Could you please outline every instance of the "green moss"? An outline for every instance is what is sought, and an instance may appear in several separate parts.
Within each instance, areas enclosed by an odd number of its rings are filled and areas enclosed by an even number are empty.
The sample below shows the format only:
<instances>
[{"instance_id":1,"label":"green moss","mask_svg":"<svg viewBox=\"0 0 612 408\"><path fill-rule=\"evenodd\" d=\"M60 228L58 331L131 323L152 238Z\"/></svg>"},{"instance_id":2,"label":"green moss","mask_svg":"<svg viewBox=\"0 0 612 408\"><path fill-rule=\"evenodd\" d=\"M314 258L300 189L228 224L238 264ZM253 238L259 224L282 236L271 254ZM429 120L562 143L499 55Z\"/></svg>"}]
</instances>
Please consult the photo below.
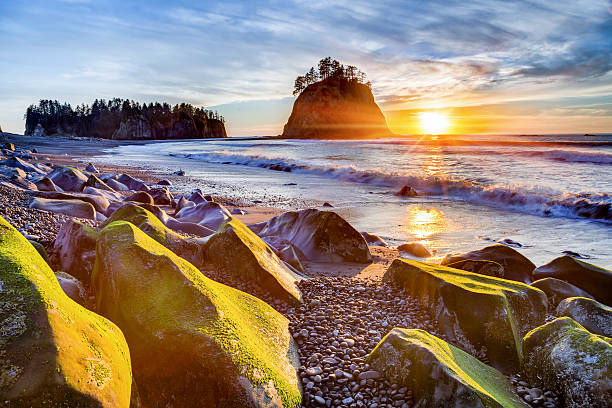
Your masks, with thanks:
<instances>
[{"instance_id":1,"label":"green moss","mask_svg":"<svg viewBox=\"0 0 612 408\"><path fill-rule=\"evenodd\" d=\"M505 376L493 368L488 366L462 350L422 330L395 328L383 338L367 358L367 362L402 385L412 385L417 403L422 398L420 406L447 404L451 402L443 398L456 398L458 402L465 396L457 395L455 390L445 395L449 381L440 377L433 378L428 374L436 372L437 365L445 375L462 384L478 396L485 407L528 407L516 394ZM436 389L439 384L445 384L440 390Z\"/></svg>"},{"instance_id":2,"label":"green moss","mask_svg":"<svg viewBox=\"0 0 612 408\"><path fill-rule=\"evenodd\" d=\"M75 392L85 395L107 407L125 407L129 405L131 369L127 345L120 330L107 320L82 307L67 297L61 288L52 270L29 242L4 219L0 218L0 299L1 306L0 327L4 328L0 341L0 355L3 361L0 377L5 377L7 364L19 367L19 375L31 389L25 390L34 396L49 392L40 381L28 381L29 377L36 378L61 375L63 385L61 392ZM81 378L88 378L86 360L101 360L111 370L107 385L101 388L94 384L82 382ZM94 343L100 352L96 355L90 348L90 343ZM7 325L7 318L13 319L12 324ZM0 400L9 399L0 393ZM83 332L90 340L84 341ZM16 315L10 311L20 310Z\"/></svg>"},{"instance_id":3,"label":"green moss","mask_svg":"<svg viewBox=\"0 0 612 408\"><path fill-rule=\"evenodd\" d=\"M291 407L299 406L301 399L295 367L288 356L296 358L295 349L288 328L288 320L264 302L252 296L206 278L200 271L187 261L179 257L128 222L118 221L108 225L102 230L98 246L97 266L101 269L95 273L94 289L97 293L98 309L126 330L126 338L146 344L147 350L168 347L169 343L156 343L155 336L166 338L164 333L180 334L180 338L190 339L186 348L212 342L235 366L238 374L248 378L253 385L266 385L271 380L282 399L284 406ZM214 353L210 352L208 357L193 355L194 364L208 364ZM128 310L139 316L138 329L134 328L135 322L122 311Z\"/></svg>"}]
</instances>

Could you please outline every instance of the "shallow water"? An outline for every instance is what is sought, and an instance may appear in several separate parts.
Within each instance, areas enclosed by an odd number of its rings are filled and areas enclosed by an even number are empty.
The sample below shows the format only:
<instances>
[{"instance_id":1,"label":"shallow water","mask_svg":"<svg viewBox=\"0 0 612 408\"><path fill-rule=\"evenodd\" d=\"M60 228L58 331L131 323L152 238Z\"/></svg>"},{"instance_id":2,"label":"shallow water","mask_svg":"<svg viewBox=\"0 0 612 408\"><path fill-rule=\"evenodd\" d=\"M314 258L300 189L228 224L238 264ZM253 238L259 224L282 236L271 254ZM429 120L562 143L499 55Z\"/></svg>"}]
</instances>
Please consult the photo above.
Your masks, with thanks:
<instances>
[{"instance_id":1,"label":"shallow water","mask_svg":"<svg viewBox=\"0 0 612 408\"><path fill-rule=\"evenodd\" d=\"M537 264L542 264L568 250L590 256L590 262L609 268L612 264L612 136L556 135L552 136L461 136L450 138L411 138L368 141L313 141L254 139L194 140L118 147L100 159L117 164L144 166L160 172L182 168L190 178L189 187L215 188L210 192L290 207L318 200L330 202L359 229L377 234L394 244L407 241L421 241L435 251L437 259L448 252L477 249L498 240L509 238L525 246L518 249ZM419 197L398 197L393 194L407 183L419 192Z\"/></svg>"}]
</instances>

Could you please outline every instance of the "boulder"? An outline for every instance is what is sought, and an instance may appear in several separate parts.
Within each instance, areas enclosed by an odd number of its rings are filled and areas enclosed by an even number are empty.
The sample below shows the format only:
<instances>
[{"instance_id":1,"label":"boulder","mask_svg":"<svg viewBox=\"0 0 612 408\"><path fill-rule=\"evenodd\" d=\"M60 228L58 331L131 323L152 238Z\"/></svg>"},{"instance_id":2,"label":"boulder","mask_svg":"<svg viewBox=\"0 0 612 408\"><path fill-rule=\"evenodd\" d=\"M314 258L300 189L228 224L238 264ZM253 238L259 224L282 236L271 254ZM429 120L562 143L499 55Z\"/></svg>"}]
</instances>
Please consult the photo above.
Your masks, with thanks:
<instances>
[{"instance_id":1,"label":"boulder","mask_svg":"<svg viewBox=\"0 0 612 408\"><path fill-rule=\"evenodd\" d=\"M129 188L124 184L118 181L113 178L109 178L104 181L104 182L115 191L129 191Z\"/></svg>"},{"instance_id":2,"label":"boulder","mask_svg":"<svg viewBox=\"0 0 612 408\"><path fill-rule=\"evenodd\" d=\"M176 202L175 209L175 213L177 213L182 209L186 207L194 207L197 205L193 202L188 200L183 196L181 196L181 198Z\"/></svg>"},{"instance_id":3,"label":"boulder","mask_svg":"<svg viewBox=\"0 0 612 408\"><path fill-rule=\"evenodd\" d=\"M464 351L422 330L395 328L385 336L367 358L367 363L392 383L400 387L404 386L413 391L413 407L425 407L530 408L516 393L512 385L504 375L495 369L488 366Z\"/></svg>"},{"instance_id":4,"label":"boulder","mask_svg":"<svg viewBox=\"0 0 612 408\"><path fill-rule=\"evenodd\" d=\"M384 239L377 235L366 232L361 232L361 234L365 239L368 245L373 246L377 246L386 247L388 246Z\"/></svg>"},{"instance_id":5,"label":"boulder","mask_svg":"<svg viewBox=\"0 0 612 408\"><path fill-rule=\"evenodd\" d=\"M306 272L300 260L300 256L292 245L287 245L282 247L278 250L280 259L281 259L288 264L300 272Z\"/></svg>"},{"instance_id":6,"label":"boulder","mask_svg":"<svg viewBox=\"0 0 612 408\"><path fill-rule=\"evenodd\" d=\"M60 228L53 244L53 251L57 256L58 268L68 273L88 285L95 260L95 253L96 243L98 236L98 231L75 220L68 220Z\"/></svg>"},{"instance_id":7,"label":"boulder","mask_svg":"<svg viewBox=\"0 0 612 408\"><path fill-rule=\"evenodd\" d=\"M120 221L111 223L103 229L97 247L97 267L94 273L94 287L98 311L113 321L123 330L130 348L134 375L144 406L182 407L298 407L302 401L296 368L299 364L297 350L288 329L288 320L262 301L252 296L206 278L199 270L152 239L130 223Z\"/></svg>"},{"instance_id":8,"label":"boulder","mask_svg":"<svg viewBox=\"0 0 612 408\"><path fill-rule=\"evenodd\" d=\"M128 187L128 189L136 191L143 191L148 192L150 189L143 181L130 176L126 174L122 174L117 177L117 181L123 184Z\"/></svg>"},{"instance_id":9,"label":"boulder","mask_svg":"<svg viewBox=\"0 0 612 408\"><path fill-rule=\"evenodd\" d=\"M73 167L65 166L61 167L58 167L46 176L64 191L78 192L82 191L88 178L79 170Z\"/></svg>"},{"instance_id":10,"label":"boulder","mask_svg":"<svg viewBox=\"0 0 612 408\"><path fill-rule=\"evenodd\" d=\"M95 166L91 163L88 163L85 169L87 172L92 173L99 173L99 172Z\"/></svg>"},{"instance_id":11,"label":"boulder","mask_svg":"<svg viewBox=\"0 0 612 408\"><path fill-rule=\"evenodd\" d=\"M115 190L113 189L104 182L98 178L95 174L91 174L86 182L84 186L87 186L95 188L100 190L104 190L110 192L115 192Z\"/></svg>"},{"instance_id":12,"label":"boulder","mask_svg":"<svg viewBox=\"0 0 612 408\"><path fill-rule=\"evenodd\" d=\"M152 205L155 205L153 197L148 193L144 191L139 191L125 198L124 197L124 201L128 202L134 202L147 204Z\"/></svg>"},{"instance_id":13,"label":"boulder","mask_svg":"<svg viewBox=\"0 0 612 408\"><path fill-rule=\"evenodd\" d=\"M16 167L0 166L0 175L10 178L17 176L24 178L28 175L27 174L26 172L20 168Z\"/></svg>"},{"instance_id":14,"label":"boulder","mask_svg":"<svg viewBox=\"0 0 612 408\"><path fill-rule=\"evenodd\" d=\"M403 244L398 246L397 249L400 253L404 253L409 255L423 258L427 258L432 256L430 251L422 244L418 242L409 243Z\"/></svg>"},{"instance_id":15,"label":"boulder","mask_svg":"<svg viewBox=\"0 0 612 408\"><path fill-rule=\"evenodd\" d=\"M446 265L446 266L471 272L494 277L500 278L504 278L505 274L504 275L505 270L503 266L495 261L483 260L474 260L468 259L454 262Z\"/></svg>"},{"instance_id":16,"label":"boulder","mask_svg":"<svg viewBox=\"0 0 612 408\"><path fill-rule=\"evenodd\" d=\"M290 271L278 257L271 248L241 222L236 219L230 219L223 224L215 234L209 237L206 246L206 260L213 264L217 270L241 282L246 282L251 286L270 293L275 298L288 303L298 303L303 299L296 283L303 278Z\"/></svg>"},{"instance_id":17,"label":"boulder","mask_svg":"<svg viewBox=\"0 0 612 408\"><path fill-rule=\"evenodd\" d=\"M111 201L123 200L123 196L118 193L114 193L107 190L103 190L88 186L83 189L83 194L91 195L95 195L103 197L110 202Z\"/></svg>"},{"instance_id":18,"label":"boulder","mask_svg":"<svg viewBox=\"0 0 612 408\"><path fill-rule=\"evenodd\" d=\"M204 244L195 239L181 236L167 227L152 213L144 208L134 204L127 203L116 211L105 221L101 225L101 229L115 221L127 221L134 225L146 234L179 256L198 266L202 265L204 261Z\"/></svg>"},{"instance_id":19,"label":"boulder","mask_svg":"<svg viewBox=\"0 0 612 408\"><path fill-rule=\"evenodd\" d=\"M76 302L82 306L87 307L86 303L88 299L87 292L84 287L82 283L77 279L69 274L62 271L56 271L55 275L61 288L68 297Z\"/></svg>"},{"instance_id":20,"label":"boulder","mask_svg":"<svg viewBox=\"0 0 612 408\"><path fill-rule=\"evenodd\" d=\"M205 197L203 195L201 191L197 190L195 190L190 196L188 199L188 200L193 202L197 204L199 204L207 201Z\"/></svg>"},{"instance_id":21,"label":"boulder","mask_svg":"<svg viewBox=\"0 0 612 408\"><path fill-rule=\"evenodd\" d=\"M612 338L612 308L602 304L592 299L581 297L571 297L563 300L559 303L556 309L556 315L560 317L565 316L571 318L581 325L587 330L592 333Z\"/></svg>"},{"instance_id":22,"label":"boulder","mask_svg":"<svg viewBox=\"0 0 612 408\"><path fill-rule=\"evenodd\" d=\"M82 201L91 204L95 208L97 212L101 213L105 213L110 204L108 199L103 196L98 196L80 193L58 192L37 192L34 194L38 197L49 199L68 200Z\"/></svg>"},{"instance_id":23,"label":"boulder","mask_svg":"<svg viewBox=\"0 0 612 408\"><path fill-rule=\"evenodd\" d=\"M220 225L224 223L227 220L231 218L230 212L222 205L218 203L204 201L194 207L185 207L175 214L175 218L182 222L193 222L214 230L218 229Z\"/></svg>"},{"instance_id":24,"label":"boulder","mask_svg":"<svg viewBox=\"0 0 612 408\"><path fill-rule=\"evenodd\" d=\"M14 144L10 143L4 143L3 148L4 149L10 151L15 151L15 147ZM0 129L0 133L2 133L1 127Z\"/></svg>"},{"instance_id":25,"label":"boulder","mask_svg":"<svg viewBox=\"0 0 612 408\"><path fill-rule=\"evenodd\" d=\"M482 249L461 254L455 255L454 254L448 255L442 260L441 265L447 265L464 260L484 260L493 261L503 266L504 270L504 274L503 278L529 284L532 280L532 272L536 266L528 259L514 249L502 244L495 244Z\"/></svg>"},{"instance_id":26,"label":"boulder","mask_svg":"<svg viewBox=\"0 0 612 408\"><path fill-rule=\"evenodd\" d=\"M0 161L0 165L1 165L13 168L19 168L27 173L44 174L44 172L32 164L24 160L17 157L11 157L5 160Z\"/></svg>"},{"instance_id":27,"label":"boulder","mask_svg":"<svg viewBox=\"0 0 612 408\"><path fill-rule=\"evenodd\" d=\"M149 193L150 193L154 201L154 204L159 205L171 205L172 201L172 196L167 188L153 188L155 189L151 189Z\"/></svg>"},{"instance_id":28,"label":"boulder","mask_svg":"<svg viewBox=\"0 0 612 408\"><path fill-rule=\"evenodd\" d=\"M171 217L170 216L167 222L166 221L166 226L176 232L191 235L195 235L201 237L206 237L211 235L215 233L215 231L211 229L195 223L187 222L182 222Z\"/></svg>"},{"instance_id":29,"label":"boulder","mask_svg":"<svg viewBox=\"0 0 612 408\"><path fill-rule=\"evenodd\" d=\"M74 302L64 293L52 270L24 237L4 220L0 218L0 398L3 407L84 407L129 408L132 381L129 350L122 333L114 324Z\"/></svg>"},{"instance_id":30,"label":"boulder","mask_svg":"<svg viewBox=\"0 0 612 408\"><path fill-rule=\"evenodd\" d=\"M579 288L567 282L553 278L543 278L531 283L531 286L536 287L547 294L549 307L553 311L562 300L571 297L584 297L592 299L591 295Z\"/></svg>"},{"instance_id":31,"label":"boulder","mask_svg":"<svg viewBox=\"0 0 612 408\"><path fill-rule=\"evenodd\" d=\"M37 186L33 183L26 179L20 176L14 175L10 180L12 183L16 185L25 189L30 190L37 191Z\"/></svg>"},{"instance_id":32,"label":"boulder","mask_svg":"<svg viewBox=\"0 0 612 408\"><path fill-rule=\"evenodd\" d=\"M272 218L259 230L258 235L265 238L272 237L278 237L286 240L302 252L307 260L317 262L345 262L368 263L373 260L365 238L338 214L330 211L322 211L315 209L306 209L306 210L287 212Z\"/></svg>"},{"instance_id":33,"label":"boulder","mask_svg":"<svg viewBox=\"0 0 612 408\"><path fill-rule=\"evenodd\" d=\"M32 200L29 206L31 208L64 214L74 217L96 220L96 210L91 204L78 200L48 199L37 197Z\"/></svg>"},{"instance_id":34,"label":"boulder","mask_svg":"<svg viewBox=\"0 0 612 408\"><path fill-rule=\"evenodd\" d=\"M172 184L169 180L165 179L163 179L157 182L158 185L171 186Z\"/></svg>"},{"instance_id":35,"label":"boulder","mask_svg":"<svg viewBox=\"0 0 612 408\"><path fill-rule=\"evenodd\" d=\"M521 361L521 340L523 335L533 328L544 323L547 310L547 296L541 291L522 283L496 278L438 265L398 258L391 265L383 276L383 281L401 287L424 308L428 311L433 321L437 322L439 332L444 335L451 341L461 344L462 348L471 352L484 352L493 366L506 373L518 369Z\"/></svg>"},{"instance_id":36,"label":"boulder","mask_svg":"<svg viewBox=\"0 0 612 408\"><path fill-rule=\"evenodd\" d=\"M612 272L608 270L574 258L566 255L557 258L546 264L539 267L532 272L535 279L540 279L550 277L566 281L584 290L593 296L596 300L612 307Z\"/></svg>"},{"instance_id":37,"label":"boulder","mask_svg":"<svg viewBox=\"0 0 612 408\"><path fill-rule=\"evenodd\" d=\"M43 177L41 180L36 183L37 189L40 191L62 192L63 192L63 189L56 185L55 184L52 180L47 177Z\"/></svg>"},{"instance_id":38,"label":"boulder","mask_svg":"<svg viewBox=\"0 0 612 408\"><path fill-rule=\"evenodd\" d=\"M407 185L404 185L396 194L397 196L410 197L418 196L418 194L416 190L412 187Z\"/></svg>"},{"instance_id":39,"label":"boulder","mask_svg":"<svg viewBox=\"0 0 612 408\"><path fill-rule=\"evenodd\" d=\"M523 339L524 372L531 383L551 390L559 394L567 407L574 408L608 408L612 399L612 347L610 339L592 334L579 324L570 318L562 317L554 320L529 332Z\"/></svg>"}]
</instances>

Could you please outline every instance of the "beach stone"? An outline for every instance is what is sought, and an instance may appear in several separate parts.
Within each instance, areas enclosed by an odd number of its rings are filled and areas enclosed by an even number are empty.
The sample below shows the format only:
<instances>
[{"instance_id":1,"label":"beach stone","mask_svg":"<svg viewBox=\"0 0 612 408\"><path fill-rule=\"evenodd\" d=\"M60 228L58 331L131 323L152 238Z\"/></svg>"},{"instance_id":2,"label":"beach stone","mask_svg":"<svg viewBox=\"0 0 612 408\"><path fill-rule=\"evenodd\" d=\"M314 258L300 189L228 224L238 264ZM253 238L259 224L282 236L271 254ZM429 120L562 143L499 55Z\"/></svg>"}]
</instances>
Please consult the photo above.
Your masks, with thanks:
<instances>
[{"instance_id":1,"label":"beach stone","mask_svg":"<svg viewBox=\"0 0 612 408\"><path fill-rule=\"evenodd\" d=\"M80 407L129 408L132 379L130 364L130 352L122 333L114 324L77 304L65 294L51 269L27 240L4 219L0 219L0 405L10 408L25 407Z\"/></svg>"},{"instance_id":2,"label":"beach stone","mask_svg":"<svg viewBox=\"0 0 612 408\"><path fill-rule=\"evenodd\" d=\"M189 196L188 200L195 203L196 205L207 201L201 191L197 190L196 190Z\"/></svg>"},{"instance_id":3,"label":"beach stone","mask_svg":"<svg viewBox=\"0 0 612 408\"><path fill-rule=\"evenodd\" d=\"M151 189L143 181L135 178L126 174L122 174L117 177L117 181L125 185L129 190L138 191L143 191L147 192Z\"/></svg>"},{"instance_id":4,"label":"beach stone","mask_svg":"<svg viewBox=\"0 0 612 408\"><path fill-rule=\"evenodd\" d=\"M175 209L175 213L177 213L182 209L186 207L195 207L196 205L195 203L188 200L183 196L181 196L179 200L176 202Z\"/></svg>"},{"instance_id":5,"label":"beach stone","mask_svg":"<svg viewBox=\"0 0 612 408\"><path fill-rule=\"evenodd\" d=\"M562 317L554 320L529 332L523 339L524 372L531 383L553 391L561 395L566 407L593 407L602 408L609 407L612 400L612 346L609 338L592 334L575 321L568 317Z\"/></svg>"},{"instance_id":6,"label":"beach stone","mask_svg":"<svg viewBox=\"0 0 612 408\"><path fill-rule=\"evenodd\" d=\"M79 192L83 190L84 186L88 179L86 175L76 168L67 166L59 166L52 171L46 176L64 191Z\"/></svg>"},{"instance_id":7,"label":"beach stone","mask_svg":"<svg viewBox=\"0 0 612 408\"><path fill-rule=\"evenodd\" d=\"M439 265L398 258L391 265L383 276L383 281L400 287L428 311L432 320L437 321L439 333L463 346L464 350L473 350L477 352L485 348L486 356L494 367L504 372L510 372L520 367L521 339L529 330L544 323L547 310L547 296L541 291L522 283L472 273Z\"/></svg>"},{"instance_id":8,"label":"beach stone","mask_svg":"<svg viewBox=\"0 0 612 408\"><path fill-rule=\"evenodd\" d=\"M129 188L124 184L118 181L113 178L109 178L103 181L111 188L116 191L129 191Z\"/></svg>"},{"instance_id":9,"label":"beach stone","mask_svg":"<svg viewBox=\"0 0 612 408\"><path fill-rule=\"evenodd\" d=\"M142 207L131 203L126 203L112 214L109 218L99 226L103 228L115 221L125 221L129 222L137 227L146 234L176 254L182 257L196 266L201 266L204 262L204 244L193 238L185 237L173 231L164 225L154 214Z\"/></svg>"},{"instance_id":10,"label":"beach stone","mask_svg":"<svg viewBox=\"0 0 612 408\"><path fill-rule=\"evenodd\" d=\"M79 218L83 218L95 220L96 218L96 210L91 204L83 201L77 200L51 199L36 197L32 201L28 207L67 215Z\"/></svg>"},{"instance_id":11,"label":"beach stone","mask_svg":"<svg viewBox=\"0 0 612 408\"><path fill-rule=\"evenodd\" d=\"M573 319L587 330L592 333L612 338L612 308L598 302L592 299L583 297L571 297L563 300L559 303L556 309L556 314L559 318L565 316Z\"/></svg>"},{"instance_id":12,"label":"beach stone","mask_svg":"<svg viewBox=\"0 0 612 408\"><path fill-rule=\"evenodd\" d=\"M446 266L471 272L479 274L484 275L490 276L498 278L505 278L505 271L504 267L500 264L494 261L484 260L462 260L447 264Z\"/></svg>"},{"instance_id":13,"label":"beach stone","mask_svg":"<svg viewBox=\"0 0 612 408\"><path fill-rule=\"evenodd\" d=\"M88 178L84 186L86 187L87 186L95 188L101 190L103 190L111 192L115 192L115 190L109 186L103 181L96 176L95 174L91 174Z\"/></svg>"},{"instance_id":14,"label":"beach stone","mask_svg":"<svg viewBox=\"0 0 612 408\"><path fill-rule=\"evenodd\" d=\"M124 198L124 201L127 202L143 203L144 204L155 205L154 200L152 196L147 192L143 191L139 191L135 193Z\"/></svg>"},{"instance_id":15,"label":"beach stone","mask_svg":"<svg viewBox=\"0 0 612 408\"><path fill-rule=\"evenodd\" d=\"M289 269L275 254L271 248L241 222L236 219L230 219L220 226L217 232L208 238L206 246L206 259L219 271L229 275L242 282L247 282L252 286L269 292L276 299L292 304L302 302L302 296L297 284L302 278Z\"/></svg>"},{"instance_id":16,"label":"beach stone","mask_svg":"<svg viewBox=\"0 0 612 408\"><path fill-rule=\"evenodd\" d=\"M92 271L95 260L96 243L98 236L98 231L76 220L67 220L61 227L53 243L53 251L57 256L57 260L59 269L75 277L82 282L89 284Z\"/></svg>"},{"instance_id":17,"label":"beach stone","mask_svg":"<svg viewBox=\"0 0 612 408\"><path fill-rule=\"evenodd\" d=\"M14 184L25 189L30 190L37 191L38 189L36 185L28 180L20 176L16 175L12 176L14 177L11 177L10 181Z\"/></svg>"},{"instance_id":18,"label":"beach stone","mask_svg":"<svg viewBox=\"0 0 612 408\"><path fill-rule=\"evenodd\" d=\"M150 190L150 193L153 198L154 202L154 204L159 205L171 205L172 201L172 196L167 188L155 188Z\"/></svg>"},{"instance_id":19,"label":"beach stone","mask_svg":"<svg viewBox=\"0 0 612 408\"><path fill-rule=\"evenodd\" d=\"M172 184L169 180L165 179L163 179L157 182L158 185L171 186Z\"/></svg>"},{"instance_id":20,"label":"beach stone","mask_svg":"<svg viewBox=\"0 0 612 408\"><path fill-rule=\"evenodd\" d=\"M408 243L397 246L397 250L401 253L406 253L410 255L423 258L427 258L432 256L430 251L422 244L418 242Z\"/></svg>"},{"instance_id":21,"label":"beach stone","mask_svg":"<svg viewBox=\"0 0 612 408\"><path fill-rule=\"evenodd\" d=\"M367 358L368 363L382 373L387 380L401 387L408 387L412 392L415 407L461 407L530 408L516 392L508 379L494 368L488 366L466 352L423 330L395 328L380 342Z\"/></svg>"},{"instance_id":22,"label":"beach stone","mask_svg":"<svg viewBox=\"0 0 612 408\"><path fill-rule=\"evenodd\" d=\"M545 278L534 281L531 285L545 292L548 298L549 308L554 310L560 302L564 299L572 297L583 297L592 299L593 297L585 291L567 282L553 278Z\"/></svg>"},{"instance_id":23,"label":"beach stone","mask_svg":"<svg viewBox=\"0 0 612 408\"><path fill-rule=\"evenodd\" d=\"M277 237L288 241L303 254L307 260L315 262L346 262L369 263L373 260L365 238L338 214L330 211L322 211L315 209L307 209L305 210L287 212L270 219L258 233L262 237Z\"/></svg>"},{"instance_id":24,"label":"beach stone","mask_svg":"<svg viewBox=\"0 0 612 408\"><path fill-rule=\"evenodd\" d=\"M118 221L108 225L102 230L98 244L94 288L99 312L113 321L122 329L129 344L133 371L144 406L185 407L201 407L205 397L205 406L217 407L234 406L257 407L298 407L302 401L297 373L298 359L296 347L289 333L287 319L261 300L207 278L195 267L152 239L130 223Z\"/></svg>"},{"instance_id":25,"label":"beach stone","mask_svg":"<svg viewBox=\"0 0 612 408\"><path fill-rule=\"evenodd\" d=\"M110 202L111 201L123 201L123 196L118 193L106 190L102 190L94 187L86 186L83 191L83 194L91 195L95 195L103 197ZM108 212L108 206L106 210Z\"/></svg>"},{"instance_id":26,"label":"beach stone","mask_svg":"<svg viewBox=\"0 0 612 408\"><path fill-rule=\"evenodd\" d=\"M10 151L15 151L15 147L14 144L10 143L4 143L3 145L3 149ZM2 132L0 129L0 133Z\"/></svg>"},{"instance_id":27,"label":"beach stone","mask_svg":"<svg viewBox=\"0 0 612 408\"><path fill-rule=\"evenodd\" d=\"M396 194L397 196L410 197L418 196L418 194L416 190L412 187L407 185L404 185Z\"/></svg>"},{"instance_id":28,"label":"beach stone","mask_svg":"<svg viewBox=\"0 0 612 408\"><path fill-rule=\"evenodd\" d=\"M20 168L16 167L0 166L0 175L7 176L5 177L11 178L15 176L18 176L24 178L28 175L27 174L26 172Z\"/></svg>"},{"instance_id":29,"label":"beach stone","mask_svg":"<svg viewBox=\"0 0 612 408\"><path fill-rule=\"evenodd\" d=\"M87 297L87 293L82 283L76 278L69 274L62 271L56 271L55 276L62 289L67 296L82 306L86 307Z\"/></svg>"},{"instance_id":30,"label":"beach stone","mask_svg":"<svg viewBox=\"0 0 612 408\"><path fill-rule=\"evenodd\" d=\"M584 290L593 296L596 300L612 307L612 272L608 270L574 258L566 255L557 258L548 263L537 268L533 272L534 279L538 279L550 277L566 281Z\"/></svg>"},{"instance_id":31,"label":"beach stone","mask_svg":"<svg viewBox=\"0 0 612 408\"><path fill-rule=\"evenodd\" d=\"M198 204L194 207L185 207L175 214L175 217L182 222L191 222L199 224L216 231L222 223L231 218L230 212L222 205L218 203L205 201Z\"/></svg>"},{"instance_id":32,"label":"beach stone","mask_svg":"<svg viewBox=\"0 0 612 408\"><path fill-rule=\"evenodd\" d=\"M466 260L486 260L496 262L504 267L504 279L512 280L529 284L532 280L532 272L536 266L528 259L514 249L502 244L495 244L482 249L461 254L451 254L446 256L441 262L442 265L447 265Z\"/></svg>"},{"instance_id":33,"label":"beach stone","mask_svg":"<svg viewBox=\"0 0 612 408\"><path fill-rule=\"evenodd\" d=\"M201 225L194 223L188 222L184 222L174 219L176 218L169 217L168 221L166 222L166 226L174 231L181 233L203 237L209 236L215 233L215 231L211 229Z\"/></svg>"},{"instance_id":34,"label":"beach stone","mask_svg":"<svg viewBox=\"0 0 612 408\"><path fill-rule=\"evenodd\" d=\"M56 185L55 184L52 180L45 176L39 181L35 183L39 191L63 192L63 189Z\"/></svg>"},{"instance_id":35,"label":"beach stone","mask_svg":"<svg viewBox=\"0 0 612 408\"><path fill-rule=\"evenodd\" d=\"M91 163L88 163L85 169L85 171L92 173L99 173L99 172L95 166Z\"/></svg>"},{"instance_id":36,"label":"beach stone","mask_svg":"<svg viewBox=\"0 0 612 408\"><path fill-rule=\"evenodd\" d=\"M47 199L68 200L80 201L88 203L92 205L95 209L97 211L104 214L107 210L110 204L109 200L102 196L98 196L80 193L64 192L35 192L34 194L35 196Z\"/></svg>"},{"instance_id":37,"label":"beach stone","mask_svg":"<svg viewBox=\"0 0 612 408\"><path fill-rule=\"evenodd\" d=\"M42 175L46 173L32 164L20 158L16 157L11 157L5 160L0 161L0 165L20 169L27 173L32 173Z\"/></svg>"},{"instance_id":38,"label":"beach stone","mask_svg":"<svg viewBox=\"0 0 612 408\"><path fill-rule=\"evenodd\" d=\"M185 176L185 172L182 170L176 170L178 171L173 172L174 175L181 176Z\"/></svg>"},{"instance_id":39,"label":"beach stone","mask_svg":"<svg viewBox=\"0 0 612 408\"><path fill-rule=\"evenodd\" d=\"M387 247L389 245L382 238L377 235L368 233L368 232L363 231L365 232L361 232L361 234L365 239L368 245L375 246Z\"/></svg>"}]
</instances>

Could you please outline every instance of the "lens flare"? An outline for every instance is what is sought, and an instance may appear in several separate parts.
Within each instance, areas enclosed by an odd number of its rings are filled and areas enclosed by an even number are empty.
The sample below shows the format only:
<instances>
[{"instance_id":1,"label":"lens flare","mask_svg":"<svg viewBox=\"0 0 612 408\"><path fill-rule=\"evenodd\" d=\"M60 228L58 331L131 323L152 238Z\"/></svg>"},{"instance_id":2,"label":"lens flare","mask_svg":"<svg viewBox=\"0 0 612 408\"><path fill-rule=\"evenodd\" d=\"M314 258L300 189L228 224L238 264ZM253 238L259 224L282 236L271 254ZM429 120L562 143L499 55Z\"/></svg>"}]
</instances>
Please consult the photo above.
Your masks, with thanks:
<instances>
[{"instance_id":1,"label":"lens flare","mask_svg":"<svg viewBox=\"0 0 612 408\"><path fill-rule=\"evenodd\" d=\"M449 126L449 122L447 117L443 114L434 112L421 112L419 116L423 133L427 134L436 135L444 133L448 130Z\"/></svg>"}]
</instances>

